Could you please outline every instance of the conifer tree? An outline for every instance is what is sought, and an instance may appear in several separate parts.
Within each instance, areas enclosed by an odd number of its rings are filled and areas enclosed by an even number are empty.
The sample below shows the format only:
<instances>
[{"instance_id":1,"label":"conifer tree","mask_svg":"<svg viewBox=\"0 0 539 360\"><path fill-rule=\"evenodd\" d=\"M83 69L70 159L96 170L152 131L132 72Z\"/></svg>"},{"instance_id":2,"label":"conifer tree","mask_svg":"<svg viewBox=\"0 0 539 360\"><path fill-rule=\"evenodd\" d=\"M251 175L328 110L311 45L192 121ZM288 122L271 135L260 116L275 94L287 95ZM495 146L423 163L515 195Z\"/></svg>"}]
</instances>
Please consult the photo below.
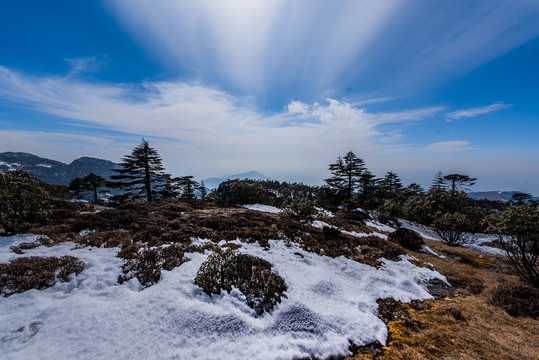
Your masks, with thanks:
<instances>
[{"instance_id":1,"label":"conifer tree","mask_svg":"<svg viewBox=\"0 0 539 360\"><path fill-rule=\"evenodd\" d=\"M175 178L173 180L181 187L182 191L181 198L183 199L190 200L195 198L194 191L194 190L199 188L200 187L199 183L194 180L194 176L185 176L181 177Z\"/></svg>"},{"instance_id":2,"label":"conifer tree","mask_svg":"<svg viewBox=\"0 0 539 360\"><path fill-rule=\"evenodd\" d=\"M370 172L371 171L365 170L360 177L360 182L359 180L361 190L361 194L363 198L364 202L366 200L374 197L376 193L376 183L377 181L375 175Z\"/></svg>"},{"instance_id":3,"label":"conifer tree","mask_svg":"<svg viewBox=\"0 0 539 360\"><path fill-rule=\"evenodd\" d=\"M474 185L477 178L472 178L466 175L458 174L450 174L443 177L450 186L450 190L453 191L465 191L469 190L468 186L472 186Z\"/></svg>"},{"instance_id":4,"label":"conifer tree","mask_svg":"<svg viewBox=\"0 0 539 360\"><path fill-rule=\"evenodd\" d=\"M71 181L69 186L70 190L73 190L78 198L80 198L82 191L91 191L93 195L93 199L94 203L98 203L98 188L102 187L107 185L107 180L101 176L92 173L82 178L76 178Z\"/></svg>"},{"instance_id":5,"label":"conifer tree","mask_svg":"<svg viewBox=\"0 0 539 360\"><path fill-rule=\"evenodd\" d=\"M433 180L430 189L430 191L438 191L445 190L447 187L447 181L444 177L442 171L438 171Z\"/></svg>"},{"instance_id":6,"label":"conifer tree","mask_svg":"<svg viewBox=\"0 0 539 360\"><path fill-rule=\"evenodd\" d=\"M164 172L164 168L162 165L162 161L157 151L149 146L148 142L143 139L141 144L135 147L130 155L123 156L120 169L113 169L119 174L111 176L111 179L118 180L110 185L124 190L130 197L144 194L148 202L154 201L153 194L166 185L167 176Z\"/></svg>"},{"instance_id":7,"label":"conifer tree","mask_svg":"<svg viewBox=\"0 0 539 360\"><path fill-rule=\"evenodd\" d=\"M396 194L399 190L401 190L403 186L399 177L395 172L389 171L379 182L382 193L386 194L387 195L392 195Z\"/></svg>"},{"instance_id":8,"label":"conifer tree","mask_svg":"<svg viewBox=\"0 0 539 360\"><path fill-rule=\"evenodd\" d=\"M512 194L512 200L516 202L517 204L521 205L531 200L532 199L532 195L528 193L519 192L515 192L517 193Z\"/></svg>"},{"instance_id":9,"label":"conifer tree","mask_svg":"<svg viewBox=\"0 0 539 360\"><path fill-rule=\"evenodd\" d=\"M329 186L335 189L339 192L344 192L347 200L350 200L355 189L359 187L361 183L361 177L364 171L366 170L364 160L360 159L350 150L343 158L339 156L336 162L332 164L330 164L329 169L333 176L334 177L324 180Z\"/></svg>"},{"instance_id":10,"label":"conifer tree","mask_svg":"<svg viewBox=\"0 0 539 360\"><path fill-rule=\"evenodd\" d=\"M201 199L205 199L205 198L207 195L207 189L203 180L202 179L199 185L198 190L200 191Z\"/></svg>"}]
</instances>

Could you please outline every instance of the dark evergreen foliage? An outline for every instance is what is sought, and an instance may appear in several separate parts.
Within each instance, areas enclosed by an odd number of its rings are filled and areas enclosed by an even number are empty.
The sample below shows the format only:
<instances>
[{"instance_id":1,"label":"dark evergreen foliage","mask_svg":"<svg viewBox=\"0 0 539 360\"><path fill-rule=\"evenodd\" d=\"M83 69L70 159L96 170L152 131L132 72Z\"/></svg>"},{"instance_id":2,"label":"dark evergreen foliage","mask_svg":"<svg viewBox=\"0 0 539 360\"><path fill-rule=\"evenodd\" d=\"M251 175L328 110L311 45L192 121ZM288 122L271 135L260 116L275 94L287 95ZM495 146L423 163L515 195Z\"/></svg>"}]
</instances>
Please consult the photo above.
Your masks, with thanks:
<instances>
[{"instance_id":1,"label":"dark evergreen foliage","mask_svg":"<svg viewBox=\"0 0 539 360\"><path fill-rule=\"evenodd\" d=\"M83 192L88 191L92 193L93 202L96 203L98 202L98 193L107 191L98 191L99 188L107 185L108 181L104 178L100 176L93 173L92 173L82 178L76 178L71 181L69 187L75 194L76 197L80 199Z\"/></svg>"},{"instance_id":2,"label":"dark evergreen foliage","mask_svg":"<svg viewBox=\"0 0 539 360\"><path fill-rule=\"evenodd\" d=\"M382 196L384 199L388 199L396 197L398 193L403 187L401 181L399 177L395 172L389 171L383 178L378 181L378 185Z\"/></svg>"},{"instance_id":3,"label":"dark evergreen foliage","mask_svg":"<svg viewBox=\"0 0 539 360\"><path fill-rule=\"evenodd\" d=\"M502 212L493 214L489 220L490 225L488 231L497 235L501 245L507 253L510 263L521 279L527 282L532 286L539 287L539 207L530 204L513 206Z\"/></svg>"},{"instance_id":4,"label":"dark evergreen foliage","mask_svg":"<svg viewBox=\"0 0 539 360\"><path fill-rule=\"evenodd\" d=\"M181 176L183 177L174 178L173 181L174 183L175 181L180 188L180 199L185 200L191 200L195 198L194 190L200 187L199 183L194 180L194 176Z\"/></svg>"},{"instance_id":5,"label":"dark evergreen foliage","mask_svg":"<svg viewBox=\"0 0 539 360\"><path fill-rule=\"evenodd\" d=\"M446 181L449 186L449 189L453 191L469 191L468 187L474 185L477 178L473 178L466 175L458 174L450 174L443 177Z\"/></svg>"},{"instance_id":6,"label":"dark evergreen foliage","mask_svg":"<svg viewBox=\"0 0 539 360\"><path fill-rule=\"evenodd\" d=\"M157 151L149 146L148 142L142 139L142 143L134 148L131 154L125 156L120 164L121 168L113 170L119 174L110 177L116 181L111 183L112 186L124 190L124 195L130 198L135 198L143 195L149 203L154 200L154 195L160 190L165 187L167 178L162 165L162 161Z\"/></svg>"},{"instance_id":7,"label":"dark evergreen foliage","mask_svg":"<svg viewBox=\"0 0 539 360\"><path fill-rule=\"evenodd\" d=\"M203 180L201 180L197 189L198 189L200 193L200 197L203 201L206 198L207 194L207 189L205 184Z\"/></svg>"},{"instance_id":8,"label":"dark evergreen foliage","mask_svg":"<svg viewBox=\"0 0 539 360\"><path fill-rule=\"evenodd\" d=\"M525 203L532 199L532 195L528 193L518 192L517 192L512 195L512 200L516 202L516 203L520 205Z\"/></svg>"},{"instance_id":9,"label":"dark evergreen foliage","mask_svg":"<svg viewBox=\"0 0 539 360\"><path fill-rule=\"evenodd\" d=\"M447 181L444 177L442 171L438 171L433 180L431 186L429 190L439 191L447 189Z\"/></svg>"},{"instance_id":10,"label":"dark evergreen foliage","mask_svg":"<svg viewBox=\"0 0 539 360\"><path fill-rule=\"evenodd\" d=\"M353 192L361 186L361 177L366 169L364 161L356 156L351 150L342 159L340 155L335 163L330 164L329 169L333 176L331 178L324 180L330 187L335 189L339 192L343 193L347 200L351 200Z\"/></svg>"},{"instance_id":11,"label":"dark evergreen foliage","mask_svg":"<svg viewBox=\"0 0 539 360\"><path fill-rule=\"evenodd\" d=\"M49 214L49 204L51 200L51 196L44 188L44 184L39 178L33 177L26 171L22 170L18 170L11 173L0 173L0 226L4 231L1 235L11 235L28 230L31 226L44 223L48 220Z\"/></svg>"}]
</instances>

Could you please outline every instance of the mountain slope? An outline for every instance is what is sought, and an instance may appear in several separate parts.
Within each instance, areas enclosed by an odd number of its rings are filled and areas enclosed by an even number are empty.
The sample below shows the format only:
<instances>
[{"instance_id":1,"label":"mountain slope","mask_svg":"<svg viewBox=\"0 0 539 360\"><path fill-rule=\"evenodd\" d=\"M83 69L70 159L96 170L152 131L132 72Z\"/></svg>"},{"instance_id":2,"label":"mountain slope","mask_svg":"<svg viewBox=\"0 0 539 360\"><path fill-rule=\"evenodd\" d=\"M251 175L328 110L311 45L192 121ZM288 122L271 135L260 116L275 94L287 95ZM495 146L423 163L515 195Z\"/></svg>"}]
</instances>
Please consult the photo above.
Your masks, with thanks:
<instances>
[{"instance_id":1,"label":"mountain slope","mask_svg":"<svg viewBox=\"0 0 539 360\"><path fill-rule=\"evenodd\" d=\"M119 166L111 161L88 157L79 158L68 164L27 153L17 152L4 152L0 154L0 172L7 172L17 170L24 170L29 171L32 175L40 178L44 181L51 184L68 185L73 178L83 177L93 172L97 175L108 178L115 173L111 170Z\"/></svg>"}]
</instances>

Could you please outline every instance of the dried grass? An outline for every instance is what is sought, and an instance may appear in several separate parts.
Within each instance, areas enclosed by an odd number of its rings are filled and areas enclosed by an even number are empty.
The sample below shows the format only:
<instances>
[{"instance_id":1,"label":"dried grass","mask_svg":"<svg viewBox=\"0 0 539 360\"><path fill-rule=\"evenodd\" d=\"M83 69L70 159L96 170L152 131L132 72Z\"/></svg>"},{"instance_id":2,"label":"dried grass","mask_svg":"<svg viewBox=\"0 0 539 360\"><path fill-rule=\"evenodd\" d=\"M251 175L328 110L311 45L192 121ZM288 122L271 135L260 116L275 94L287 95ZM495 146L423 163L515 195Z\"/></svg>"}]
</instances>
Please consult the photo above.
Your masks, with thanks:
<instances>
[{"instance_id":1,"label":"dried grass","mask_svg":"<svg viewBox=\"0 0 539 360\"><path fill-rule=\"evenodd\" d=\"M439 254L446 255L446 260L423 253L409 252L419 259L418 264L431 267L425 263L431 263L436 270L445 275L452 284L459 287L458 292L459 296L426 302L424 307L419 307L408 304L399 304L400 309L391 311L381 307L381 318L387 319L390 336L387 347L382 347L377 351L368 350L357 355L352 359L406 359L429 360L441 359L450 360L539 360L539 321L531 318L513 317L506 313L503 308L491 304L490 297L493 291L500 286L517 280L505 263L501 256L480 253L472 250L448 246L440 242L425 240L428 246Z\"/></svg>"}]
</instances>

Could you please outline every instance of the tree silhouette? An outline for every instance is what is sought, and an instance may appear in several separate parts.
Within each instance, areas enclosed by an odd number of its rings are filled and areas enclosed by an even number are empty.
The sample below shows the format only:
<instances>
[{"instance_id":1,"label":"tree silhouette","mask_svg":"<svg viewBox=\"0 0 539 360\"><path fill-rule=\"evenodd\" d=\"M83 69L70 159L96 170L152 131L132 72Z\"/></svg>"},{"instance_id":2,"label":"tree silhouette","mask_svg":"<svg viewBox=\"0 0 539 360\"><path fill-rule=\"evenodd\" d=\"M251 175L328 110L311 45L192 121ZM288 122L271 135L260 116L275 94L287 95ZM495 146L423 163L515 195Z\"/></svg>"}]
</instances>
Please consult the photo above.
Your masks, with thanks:
<instances>
[{"instance_id":1,"label":"tree silhouette","mask_svg":"<svg viewBox=\"0 0 539 360\"><path fill-rule=\"evenodd\" d=\"M82 178L76 178L71 181L69 186L70 190L74 191L77 198L80 198L82 191L91 191L93 195L93 202L96 203L98 202L98 188L101 187L106 186L108 182L106 179L100 176L93 173L90 174Z\"/></svg>"},{"instance_id":2,"label":"tree silhouette","mask_svg":"<svg viewBox=\"0 0 539 360\"><path fill-rule=\"evenodd\" d=\"M468 187L474 185L477 178L472 178L466 175L458 174L450 174L443 177L450 185L450 189L453 191L468 191L469 189Z\"/></svg>"},{"instance_id":3,"label":"tree silhouette","mask_svg":"<svg viewBox=\"0 0 539 360\"><path fill-rule=\"evenodd\" d=\"M355 189L357 189L361 184L361 177L365 170L366 170L364 160L360 159L350 150L343 158L339 156L336 162L332 164L330 164L329 169L333 176L331 178L324 180L329 186L335 189L339 192L344 192L347 200L350 200Z\"/></svg>"},{"instance_id":4,"label":"tree silhouette","mask_svg":"<svg viewBox=\"0 0 539 360\"><path fill-rule=\"evenodd\" d=\"M532 198L532 195L528 193L518 192L517 192L512 195L512 200L516 202L520 205L523 204L528 201Z\"/></svg>"},{"instance_id":5,"label":"tree silhouette","mask_svg":"<svg viewBox=\"0 0 539 360\"><path fill-rule=\"evenodd\" d=\"M166 185L167 176L164 172L164 168L162 165L162 161L157 151L149 146L148 142L143 139L141 144L135 147L130 155L123 156L120 169L113 169L119 174L110 176L112 180L117 180L110 185L124 190L126 195L130 197L138 196L143 194L149 203L154 200L153 194Z\"/></svg>"}]
</instances>

